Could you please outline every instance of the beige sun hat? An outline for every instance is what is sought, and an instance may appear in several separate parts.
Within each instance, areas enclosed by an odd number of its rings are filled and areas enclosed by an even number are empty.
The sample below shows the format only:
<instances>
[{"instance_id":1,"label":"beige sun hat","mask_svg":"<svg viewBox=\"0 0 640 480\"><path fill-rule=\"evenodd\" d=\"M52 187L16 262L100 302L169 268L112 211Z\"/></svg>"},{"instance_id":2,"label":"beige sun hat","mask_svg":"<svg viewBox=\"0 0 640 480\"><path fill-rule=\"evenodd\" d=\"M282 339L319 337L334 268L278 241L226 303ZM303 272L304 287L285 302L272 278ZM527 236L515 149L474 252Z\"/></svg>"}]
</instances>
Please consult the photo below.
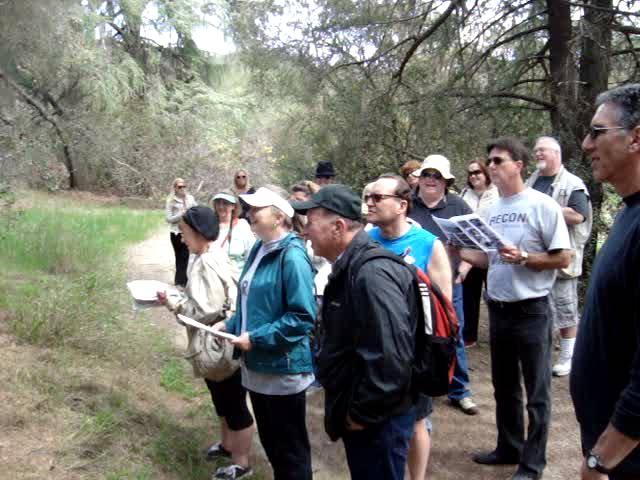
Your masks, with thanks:
<instances>
[{"instance_id":1,"label":"beige sun hat","mask_svg":"<svg viewBox=\"0 0 640 480\"><path fill-rule=\"evenodd\" d=\"M433 154L426 157L422 163L421 167L417 170L412 173L414 175L419 177L424 170L431 169L438 171L442 175L444 179L451 182L451 181L455 180L455 176L451 174L450 167L450 163L448 159L444 156L439 154Z\"/></svg>"}]
</instances>

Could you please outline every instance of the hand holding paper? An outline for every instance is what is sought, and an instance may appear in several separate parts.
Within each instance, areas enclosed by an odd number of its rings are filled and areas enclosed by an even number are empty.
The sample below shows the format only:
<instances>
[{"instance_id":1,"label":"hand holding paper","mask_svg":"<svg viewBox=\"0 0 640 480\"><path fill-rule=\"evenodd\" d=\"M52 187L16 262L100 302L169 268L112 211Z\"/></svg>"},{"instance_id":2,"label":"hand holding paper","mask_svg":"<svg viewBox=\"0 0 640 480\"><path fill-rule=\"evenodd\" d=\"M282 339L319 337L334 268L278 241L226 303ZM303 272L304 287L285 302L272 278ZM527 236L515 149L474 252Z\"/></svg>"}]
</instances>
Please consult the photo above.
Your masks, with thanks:
<instances>
[{"instance_id":1,"label":"hand holding paper","mask_svg":"<svg viewBox=\"0 0 640 480\"><path fill-rule=\"evenodd\" d=\"M194 320L193 319L180 314L176 315L180 321L187 325L207 331L221 338L231 341L233 341L240 338L221 330L224 328L224 323L220 322L212 326L208 326Z\"/></svg>"}]
</instances>

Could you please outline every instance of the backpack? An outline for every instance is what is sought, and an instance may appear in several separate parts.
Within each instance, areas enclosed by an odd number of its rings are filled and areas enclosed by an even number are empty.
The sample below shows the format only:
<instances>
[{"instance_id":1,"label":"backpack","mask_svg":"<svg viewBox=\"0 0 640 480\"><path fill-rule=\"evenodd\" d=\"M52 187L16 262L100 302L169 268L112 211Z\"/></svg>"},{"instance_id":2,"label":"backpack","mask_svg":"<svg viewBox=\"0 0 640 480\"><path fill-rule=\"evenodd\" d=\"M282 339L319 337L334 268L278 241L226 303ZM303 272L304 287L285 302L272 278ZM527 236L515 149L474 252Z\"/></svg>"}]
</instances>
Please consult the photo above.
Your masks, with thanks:
<instances>
[{"instance_id":1,"label":"backpack","mask_svg":"<svg viewBox=\"0 0 640 480\"><path fill-rule=\"evenodd\" d=\"M415 291L419 293L420 297L416 302L419 314L417 319L414 354L414 361L412 367L412 390L414 394L420 393L431 396L441 396L446 395L453 376L456 363L456 345L458 341L459 325L455 310L450 300L444 296L439 287L431 281L427 273L415 266L408 264L400 257L383 247L377 247L367 251L358 258L350 268L350 280L352 285L359 270L365 262L378 258L386 258L404 266L411 272L414 280Z\"/></svg>"}]
</instances>

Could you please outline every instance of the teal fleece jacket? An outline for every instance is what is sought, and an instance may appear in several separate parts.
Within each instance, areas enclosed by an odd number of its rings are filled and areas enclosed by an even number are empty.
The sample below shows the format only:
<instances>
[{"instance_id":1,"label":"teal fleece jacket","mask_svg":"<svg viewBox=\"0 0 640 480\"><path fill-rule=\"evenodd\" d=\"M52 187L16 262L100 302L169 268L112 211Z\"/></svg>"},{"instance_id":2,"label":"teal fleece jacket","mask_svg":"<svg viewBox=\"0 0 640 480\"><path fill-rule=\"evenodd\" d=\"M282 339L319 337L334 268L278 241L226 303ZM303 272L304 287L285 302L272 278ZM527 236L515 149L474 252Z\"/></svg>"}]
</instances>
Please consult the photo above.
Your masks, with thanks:
<instances>
[{"instance_id":1,"label":"teal fleece jacket","mask_svg":"<svg viewBox=\"0 0 640 480\"><path fill-rule=\"evenodd\" d=\"M251 350L243 353L247 368L257 372L275 374L295 374L312 372L312 366L310 346L310 334L313 328L316 314L316 306L314 294L313 269L303 243L294 233L290 233L280 243L278 247L263 257L253 276L247 301L247 328L252 346ZM239 291L235 315L226 322L226 331L239 336L242 322L241 296ZM243 280L262 244L259 240L252 248L239 281L239 289L242 289Z\"/></svg>"}]
</instances>

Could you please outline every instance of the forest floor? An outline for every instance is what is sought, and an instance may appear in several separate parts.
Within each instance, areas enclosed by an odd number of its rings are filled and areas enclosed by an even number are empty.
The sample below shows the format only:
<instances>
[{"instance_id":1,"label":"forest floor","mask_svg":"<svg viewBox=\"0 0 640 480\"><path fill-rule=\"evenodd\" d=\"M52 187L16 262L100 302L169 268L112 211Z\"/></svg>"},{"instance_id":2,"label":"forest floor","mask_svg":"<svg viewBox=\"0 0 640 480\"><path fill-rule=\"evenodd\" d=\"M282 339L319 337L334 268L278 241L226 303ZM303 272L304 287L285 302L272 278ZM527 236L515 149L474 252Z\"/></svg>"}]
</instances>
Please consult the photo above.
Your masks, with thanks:
<instances>
[{"instance_id":1,"label":"forest floor","mask_svg":"<svg viewBox=\"0 0 640 480\"><path fill-rule=\"evenodd\" d=\"M487 467L476 465L471 459L473 452L493 448L496 436L493 393L491 382L487 316L484 306L481 317L480 336L477 346L467 350L471 369L472 391L481 411L475 416L468 416L450 406L445 398L436 399L434 403L432 446L428 475L429 480L488 480L509 479L514 467ZM552 418L547 452L548 464L543 477L547 480L565 480L577 478L581 457L578 428L568 390L568 377L553 379L553 399ZM308 427L312 447L314 478L338 480L348 478L346 462L341 442L334 443L329 440L323 429L323 396L321 390L308 394ZM170 282L173 269L172 262L173 256L166 233L162 231L130 250L130 269L140 278L155 278ZM161 309L154 309L151 316L159 323L174 331L179 341L184 341L184 335L167 312ZM255 442L256 460L268 472L268 467L256 436Z\"/></svg>"}]
</instances>

